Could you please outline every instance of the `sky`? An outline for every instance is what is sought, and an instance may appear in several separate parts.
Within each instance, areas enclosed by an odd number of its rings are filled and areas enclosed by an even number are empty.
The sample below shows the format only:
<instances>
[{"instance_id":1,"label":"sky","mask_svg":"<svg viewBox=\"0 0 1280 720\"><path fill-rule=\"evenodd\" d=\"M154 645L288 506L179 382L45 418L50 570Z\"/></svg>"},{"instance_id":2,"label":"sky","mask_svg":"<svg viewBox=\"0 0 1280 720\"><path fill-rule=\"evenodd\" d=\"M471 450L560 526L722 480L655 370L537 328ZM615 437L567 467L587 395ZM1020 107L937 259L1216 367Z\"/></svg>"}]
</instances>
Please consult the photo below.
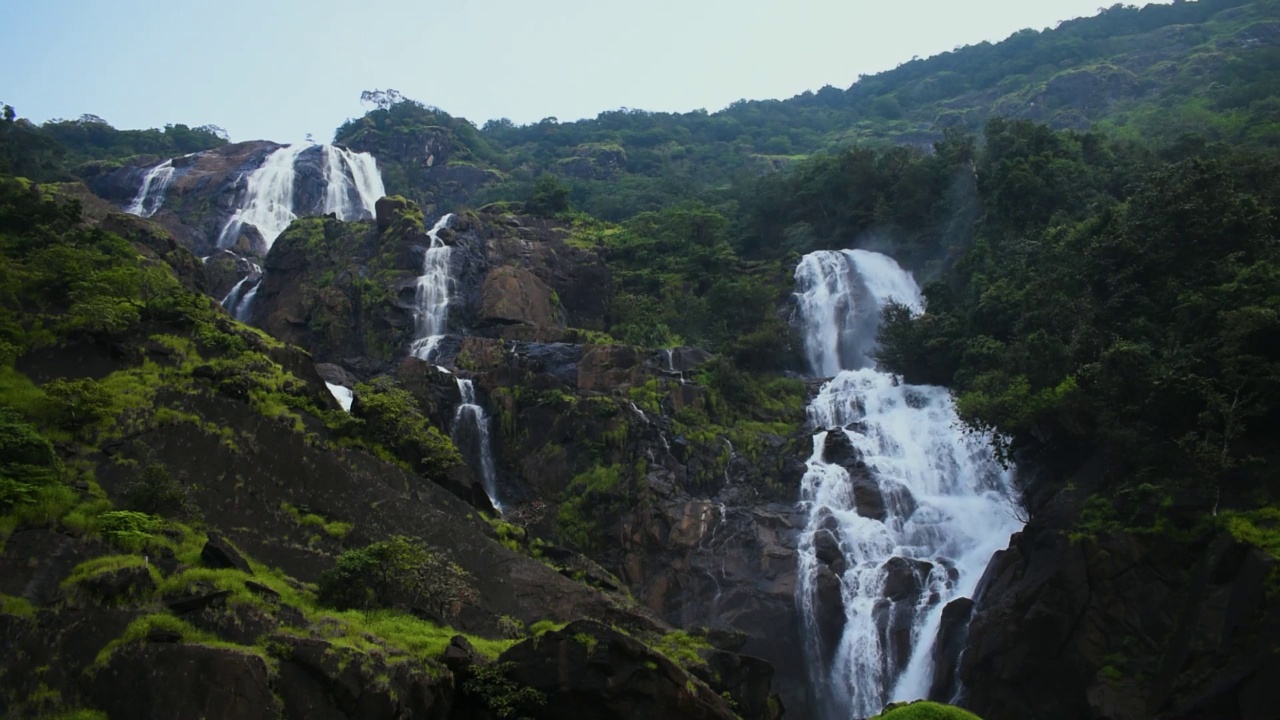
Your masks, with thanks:
<instances>
[{"instance_id":1,"label":"sky","mask_svg":"<svg viewBox=\"0 0 1280 720\"><path fill-rule=\"evenodd\" d=\"M362 90L396 88L406 96L476 122L505 117L523 125L552 116L566 122L622 107L659 111L718 110L739 99L785 98L826 85L847 88L859 77L968 44L1003 39L1021 28L1050 28L1060 21L1097 13L1102 0L644 0L269 0L7 0L0 3L0 45L6 57L0 99L34 122L94 113L120 128L160 127L167 123L222 126L237 141L263 138L293 143L308 134L327 141L341 123L370 109L359 102Z\"/></svg>"}]
</instances>

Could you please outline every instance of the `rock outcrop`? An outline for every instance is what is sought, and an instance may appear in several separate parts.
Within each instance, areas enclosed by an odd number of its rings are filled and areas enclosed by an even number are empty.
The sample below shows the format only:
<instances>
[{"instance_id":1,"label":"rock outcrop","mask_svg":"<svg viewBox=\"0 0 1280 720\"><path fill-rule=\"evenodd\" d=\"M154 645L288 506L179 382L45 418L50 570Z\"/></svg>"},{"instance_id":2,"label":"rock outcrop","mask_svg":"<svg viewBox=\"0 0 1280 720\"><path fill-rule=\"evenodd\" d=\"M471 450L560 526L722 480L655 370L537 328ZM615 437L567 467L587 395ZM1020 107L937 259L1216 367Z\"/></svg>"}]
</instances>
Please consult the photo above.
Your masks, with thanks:
<instances>
[{"instance_id":1,"label":"rock outcrop","mask_svg":"<svg viewBox=\"0 0 1280 720\"><path fill-rule=\"evenodd\" d=\"M1116 532L1075 540L1034 520L991 564L981 584L967 644L959 665L966 706L989 720L1093 718L1114 720L1183 719L1260 720L1273 717L1280 700L1280 665L1274 655L1275 638L1280 637L1280 608L1274 592L1280 561L1261 550L1223 535L1172 542ZM936 678L935 688L946 684L945 678Z\"/></svg>"}]
</instances>

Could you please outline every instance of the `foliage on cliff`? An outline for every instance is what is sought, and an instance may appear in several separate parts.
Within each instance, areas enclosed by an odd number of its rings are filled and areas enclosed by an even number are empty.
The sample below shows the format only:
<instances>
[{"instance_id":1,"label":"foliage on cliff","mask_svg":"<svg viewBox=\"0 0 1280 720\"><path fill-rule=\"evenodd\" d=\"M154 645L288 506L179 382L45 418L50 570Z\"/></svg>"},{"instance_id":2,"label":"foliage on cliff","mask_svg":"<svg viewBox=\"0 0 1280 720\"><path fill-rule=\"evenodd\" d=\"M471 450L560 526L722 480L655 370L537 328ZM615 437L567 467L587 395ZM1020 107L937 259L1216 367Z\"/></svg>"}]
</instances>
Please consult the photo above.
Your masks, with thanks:
<instances>
[{"instance_id":1,"label":"foliage on cliff","mask_svg":"<svg viewBox=\"0 0 1280 720\"><path fill-rule=\"evenodd\" d=\"M399 183L428 182L441 165L479 166L497 173L472 186L472 201L530 200L538 177L549 172L564 179L574 206L599 218L615 221L698 197L714 205L727 200L722 191L735 181L790 167L804 158L858 144L928 146L950 128L976 133L993 117L1024 118L1078 131L1097 125L1114 135L1136 140L1172 141L1189 131L1232 144L1268 147L1280 140L1276 111L1278 3L1273 0L1202 0L1138 6L1115 4L1090 17L1063 22L1053 29L1020 31L1001 42L963 47L871 76L861 76L847 90L829 86L784 100L739 101L718 112L665 113L623 108L600 113L596 118L564 123L553 116L521 127L505 119L490 120L478 128L441 110L406 101L390 104L342 126L335 138L368 149L393 150L416 138L450 150L429 166L416 148L403 152L388 176L388 189L409 194ZM440 176L445 184L457 184L457 176Z\"/></svg>"},{"instance_id":2,"label":"foliage on cliff","mask_svg":"<svg viewBox=\"0 0 1280 720\"><path fill-rule=\"evenodd\" d=\"M912 381L945 384L957 390L960 410L969 421L1007 436L1011 452L1070 468L1071 458L1105 457L1108 491L1123 498L1113 508L1122 518L1149 525L1172 505L1206 511L1225 505L1248 508L1274 500L1278 491L1274 447L1280 389L1280 354L1273 340L1280 328L1280 167L1269 156L1192 144L1149 155L1101 139L1024 123L992 122L977 169L981 216L971 248L937 281L926 287L927 313L914 318L903 308L891 308L882 335L882 361Z\"/></svg>"},{"instance_id":3,"label":"foliage on cliff","mask_svg":"<svg viewBox=\"0 0 1280 720\"><path fill-rule=\"evenodd\" d=\"M204 150L226 144L227 134L219 128L209 125L192 128L183 124L168 124L164 129L132 130L118 130L98 116L85 115L76 120L53 120L37 125L25 119L18 119L14 107L2 105L3 114L0 118L0 174L13 174L42 182L72 180L80 166L90 162L118 163L140 155L165 158Z\"/></svg>"}]
</instances>

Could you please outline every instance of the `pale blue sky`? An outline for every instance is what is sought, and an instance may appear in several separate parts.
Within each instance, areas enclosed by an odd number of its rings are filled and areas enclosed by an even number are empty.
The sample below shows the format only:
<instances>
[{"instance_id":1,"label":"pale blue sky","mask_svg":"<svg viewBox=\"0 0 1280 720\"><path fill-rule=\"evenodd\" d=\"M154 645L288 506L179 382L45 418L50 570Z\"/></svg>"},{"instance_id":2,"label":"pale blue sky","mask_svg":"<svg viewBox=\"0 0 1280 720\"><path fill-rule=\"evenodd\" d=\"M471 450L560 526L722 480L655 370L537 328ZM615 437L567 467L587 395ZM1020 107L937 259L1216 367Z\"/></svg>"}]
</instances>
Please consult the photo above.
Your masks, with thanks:
<instances>
[{"instance_id":1,"label":"pale blue sky","mask_svg":"<svg viewBox=\"0 0 1280 720\"><path fill-rule=\"evenodd\" d=\"M845 89L858 77L966 44L1003 39L1020 28L1047 28L1062 20L1097 13L1101 0L656 0L624 3L610 0L3 0L0 4L0 46L6 58L0 98L34 121L95 113L120 128L155 127L168 122L222 125L236 141L261 138L292 142L309 133L326 140L344 120L364 113L358 97L363 89L396 87L405 95L477 122L504 116L524 124L552 115L565 122L621 107L668 111L717 110L738 99L784 98L829 84Z\"/></svg>"}]
</instances>

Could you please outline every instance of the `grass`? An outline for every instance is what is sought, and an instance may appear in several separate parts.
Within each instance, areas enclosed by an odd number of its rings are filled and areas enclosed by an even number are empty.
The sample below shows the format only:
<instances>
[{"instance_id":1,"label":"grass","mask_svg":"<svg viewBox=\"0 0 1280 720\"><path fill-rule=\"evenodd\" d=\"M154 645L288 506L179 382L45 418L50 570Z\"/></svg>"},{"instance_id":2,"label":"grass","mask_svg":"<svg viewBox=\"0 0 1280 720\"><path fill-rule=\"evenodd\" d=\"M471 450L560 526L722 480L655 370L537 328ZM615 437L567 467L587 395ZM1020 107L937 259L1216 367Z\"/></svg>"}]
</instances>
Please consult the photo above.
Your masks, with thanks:
<instances>
[{"instance_id":1,"label":"grass","mask_svg":"<svg viewBox=\"0 0 1280 720\"><path fill-rule=\"evenodd\" d=\"M695 666L703 665L705 661L700 652L711 648L705 639L692 635L682 630L675 630L663 636L651 645L656 650L662 653L686 670Z\"/></svg>"},{"instance_id":2,"label":"grass","mask_svg":"<svg viewBox=\"0 0 1280 720\"><path fill-rule=\"evenodd\" d=\"M1243 513L1227 515L1225 519L1227 529L1237 540L1255 545L1276 557L1280 557L1280 507L1266 507L1256 510Z\"/></svg>"},{"instance_id":3,"label":"grass","mask_svg":"<svg viewBox=\"0 0 1280 720\"><path fill-rule=\"evenodd\" d=\"M146 566L153 580L159 584L161 580L160 572L140 555L124 554L102 556L90 559L76 566L71 573L61 584L62 589L70 589L85 581L104 574L116 572L120 570Z\"/></svg>"},{"instance_id":4,"label":"grass","mask_svg":"<svg viewBox=\"0 0 1280 720\"><path fill-rule=\"evenodd\" d=\"M291 516L298 525L304 527L316 527L321 529L332 538L340 539L346 536L354 527L354 523L339 521L331 521L316 513L304 512L300 509L287 502L282 502L280 508Z\"/></svg>"},{"instance_id":5,"label":"grass","mask_svg":"<svg viewBox=\"0 0 1280 720\"><path fill-rule=\"evenodd\" d=\"M25 598L0 594L0 614L8 615L31 619L35 617L36 610L33 604Z\"/></svg>"},{"instance_id":6,"label":"grass","mask_svg":"<svg viewBox=\"0 0 1280 720\"><path fill-rule=\"evenodd\" d=\"M169 631L178 633L184 642L202 645L207 647L230 650L258 656L271 668L275 668L275 661L262 647L239 645L222 641L212 634L196 628L183 620L171 614L162 612L140 617L131 622L122 635L109 643L98 653L92 667L98 669L105 667L114 653L121 648L144 639L153 631Z\"/></svg>"}]
</instances>

